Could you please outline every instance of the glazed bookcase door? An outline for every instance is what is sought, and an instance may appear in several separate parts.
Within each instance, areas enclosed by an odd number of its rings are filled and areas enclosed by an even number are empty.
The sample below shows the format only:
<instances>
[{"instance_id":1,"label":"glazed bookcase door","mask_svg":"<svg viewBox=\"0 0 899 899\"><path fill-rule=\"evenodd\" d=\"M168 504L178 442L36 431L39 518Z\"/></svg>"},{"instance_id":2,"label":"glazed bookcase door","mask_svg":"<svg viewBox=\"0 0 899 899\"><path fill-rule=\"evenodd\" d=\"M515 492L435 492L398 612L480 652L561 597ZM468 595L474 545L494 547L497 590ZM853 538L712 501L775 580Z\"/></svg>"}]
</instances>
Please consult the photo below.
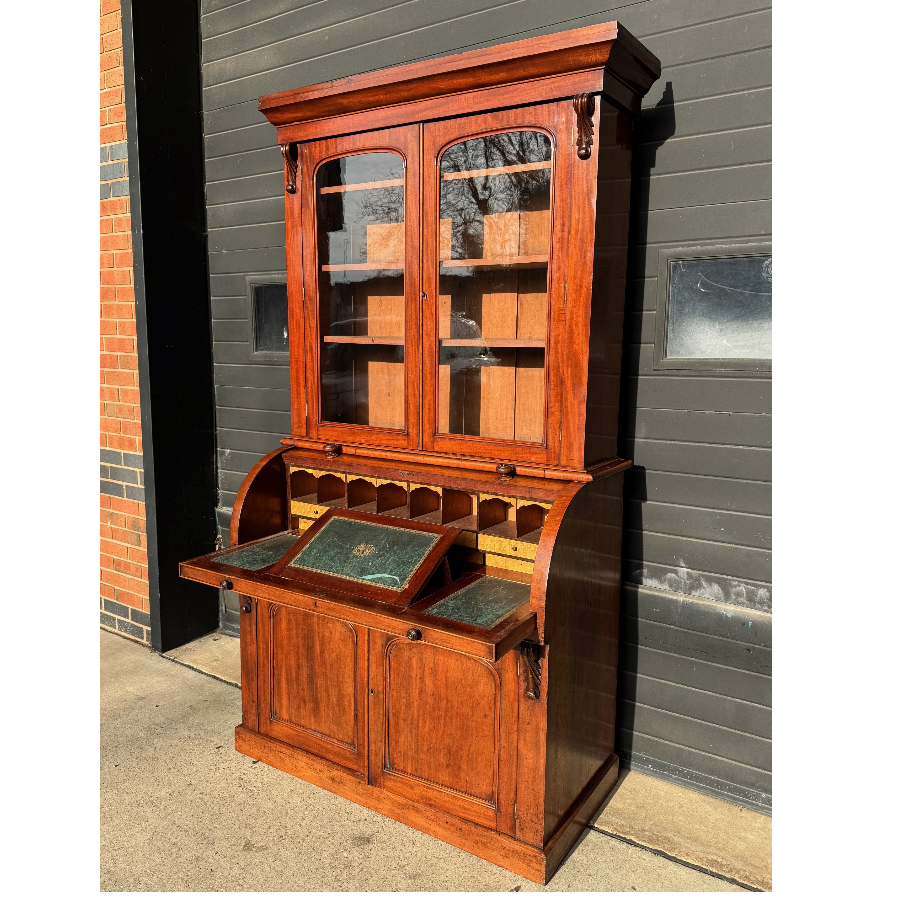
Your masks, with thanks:
<instances>
[{"instance_id":1,"label":"glazed bookcase door","mask_svg":"<svg viewBox=\"0 0 899 899\"><path fill-rule=\"evenodd\" d=\"M568 121L562 104L548 104L431 124L424 128L423 270L424 312L423 443L426 449L514 461L555 463L559 454L560 363L568 200L566 170L570 163Z\"/></svg>"},{"instance_id":2,"label":"glazed bookcase door","mask_svg":"<svg viewBox=\"0 0 899 899\"><path fill-rule=\"evenodd\" d=\"M419 131L414 126L308 143L303 148L303 219L310 223L310 238L304 241L304 291L305 299L308 433L311 437L341 443L375 443L382 446L407 447L418 446L420 365L419 350Z\"/></svg>"},{"instance_id":3,"label":"glazed bookcase door","mask_svg":"<svg viewBox=\"0 0 899 899\"><path fill-rule=\"evenodd\" d=\"M302 609L265 600L257 600L257 643L259 730L266 735L357 771L364 771L367 764L367 629L341 620Z\"/></svg>"}]
</instances>

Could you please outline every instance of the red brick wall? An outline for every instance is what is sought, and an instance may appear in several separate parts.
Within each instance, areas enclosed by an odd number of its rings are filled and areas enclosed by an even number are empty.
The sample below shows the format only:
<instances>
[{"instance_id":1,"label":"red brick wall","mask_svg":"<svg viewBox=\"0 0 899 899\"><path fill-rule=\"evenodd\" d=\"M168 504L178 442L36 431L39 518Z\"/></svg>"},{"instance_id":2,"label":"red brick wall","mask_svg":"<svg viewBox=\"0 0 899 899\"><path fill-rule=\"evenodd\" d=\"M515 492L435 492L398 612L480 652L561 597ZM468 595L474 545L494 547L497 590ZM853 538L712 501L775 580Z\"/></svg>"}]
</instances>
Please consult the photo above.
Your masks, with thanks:
<instances>
[{"instance_id":1,"label":"red brick wall","mask_svg":"<svg viewBox=\"0 0 899 899\"><path fill-rule=\"evenodd\" d=\"M126 136L120 0L100 0L100 139L101 173L100 230L101 353L100 357L101 533L101 626L143 642L150 642L143 469L131 241L130 202L128 194Z\"/></svg>"}]
</instances>

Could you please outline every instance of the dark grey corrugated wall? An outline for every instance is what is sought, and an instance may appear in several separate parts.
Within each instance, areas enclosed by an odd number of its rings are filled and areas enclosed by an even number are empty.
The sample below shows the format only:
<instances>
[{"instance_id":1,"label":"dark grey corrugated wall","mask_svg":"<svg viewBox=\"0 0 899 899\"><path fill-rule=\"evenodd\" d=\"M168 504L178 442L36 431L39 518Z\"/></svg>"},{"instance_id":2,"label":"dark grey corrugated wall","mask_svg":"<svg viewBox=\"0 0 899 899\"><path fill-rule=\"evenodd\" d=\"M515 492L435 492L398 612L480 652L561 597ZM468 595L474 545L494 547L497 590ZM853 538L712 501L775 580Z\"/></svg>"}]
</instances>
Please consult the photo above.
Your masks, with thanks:
<instances>
[{"instance_id":1,"label":"dark grey corrugated wall","mask_svg":"<svg viewBox=\"0 0 899 899\"><path fill-rule=\"evenodd\" d=\"M670 247L768 240L771 232L771 3L754 0L553 0L452 0L202 0L202 35L208 217L219 455L220 520L225 527L236 491L249 467L290 431L287 366L253 359L248 342L246 275L285 272L282 162L273 129L255 109L258 95L480 46L617 19L661 58L664 72L644 103L635 152L628 307L619 453L636 462L627 487L622 643L619 750L630 765L751 805L770 806L771 462L770 377L764 374L655 372L653 358L658 250Z\"/></svg>"}]
</instances>

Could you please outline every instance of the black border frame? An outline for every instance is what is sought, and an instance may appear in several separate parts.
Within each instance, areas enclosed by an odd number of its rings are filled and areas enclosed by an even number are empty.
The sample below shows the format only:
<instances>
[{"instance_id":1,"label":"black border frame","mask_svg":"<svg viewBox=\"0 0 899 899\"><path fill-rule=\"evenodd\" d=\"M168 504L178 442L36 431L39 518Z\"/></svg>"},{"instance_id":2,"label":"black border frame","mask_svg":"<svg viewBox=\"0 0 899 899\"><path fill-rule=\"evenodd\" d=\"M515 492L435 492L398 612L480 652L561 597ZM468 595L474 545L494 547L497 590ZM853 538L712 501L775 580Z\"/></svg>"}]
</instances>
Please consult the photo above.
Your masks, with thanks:
<instances>
[{"instance_id":1,"label":"black border frame","mask_svg":"<svg viewBox=\"0 0 899 899\"><path fill-rule=\"evenodd\" d=\"M138 365L144 466L151 644L155 651L166 652L219 628L219 591L179 577L179 562L214 549L217 532L215 510L217 503L216 437L205 196L205 173L201 92L201 52L199 4L165 0L149 4L123 0L121 6Z\"/></svg>"},{"instance_id":2,"label":"black border frame","mask_svg":"<svg viewBox=\"0 0 899 899\"><path fill-rule=\"evenodd\" d=\"M658 250L657 294L653 369L659 371L678 371L769 372L772 367L772 360L731 358L687 358L667 357L669 283L670 262L674 261L764 255L772 255L772 241L750 243L732 244L702 244L685 247L666 248Z\"/></svg>"},{"instance_id":3,"label":"black border frame","mask_svg":"<svg viewBox=\"0 0 899 899\"><path fill-rule=\"evenodd\" d=\"M284 284L288 292L287 307L289 316L290 302L289 295L288 278L286 272L282 274L252 274L246 276L247 294L247 332L250 358L254 361L279 363L285 366L289 364L290 354L289 349L283 352L260 350L256 350L256 325L254 288L258 285L273 284Z\"/></svg>"}]
</instances>

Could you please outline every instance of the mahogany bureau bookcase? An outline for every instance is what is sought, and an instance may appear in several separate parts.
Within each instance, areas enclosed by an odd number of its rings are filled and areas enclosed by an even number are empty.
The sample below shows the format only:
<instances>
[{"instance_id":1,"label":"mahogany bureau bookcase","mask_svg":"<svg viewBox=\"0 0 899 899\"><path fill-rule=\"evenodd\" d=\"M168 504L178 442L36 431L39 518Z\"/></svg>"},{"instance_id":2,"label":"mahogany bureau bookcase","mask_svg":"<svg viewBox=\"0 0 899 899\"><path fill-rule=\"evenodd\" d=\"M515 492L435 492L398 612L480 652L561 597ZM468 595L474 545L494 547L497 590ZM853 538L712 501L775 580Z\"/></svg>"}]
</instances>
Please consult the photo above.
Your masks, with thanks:
<instances>
[{"instance_id":1,"label":"mahogany bureau bookcase","mask_svg":"<svg viewBox=\"0 0 899 899\"><path fill-rule=\"evenodd\" d=\"M248 474L234 504L229 548L181 564L182 576L240 593L243 721L236 729L237 750L544 884L617 781L618 760L614 753L623 473L631 463L616 457L633 118L660 71L659 61L615 21L263 96L258 107L274 125L284 159L292 432Z\"/></svg>"}]
</instances>

